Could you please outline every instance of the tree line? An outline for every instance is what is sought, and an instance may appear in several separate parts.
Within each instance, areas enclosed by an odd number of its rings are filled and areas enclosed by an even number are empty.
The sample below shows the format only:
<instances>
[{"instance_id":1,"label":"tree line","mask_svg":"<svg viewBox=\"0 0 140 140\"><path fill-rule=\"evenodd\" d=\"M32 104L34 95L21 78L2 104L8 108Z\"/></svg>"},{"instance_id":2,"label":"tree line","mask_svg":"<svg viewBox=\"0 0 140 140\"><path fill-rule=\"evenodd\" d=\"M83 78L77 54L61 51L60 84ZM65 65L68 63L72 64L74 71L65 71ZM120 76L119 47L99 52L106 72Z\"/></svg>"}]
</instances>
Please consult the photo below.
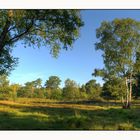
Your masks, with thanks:
<instances>
[{"instance_id":1,"label":"tree line","mask_svg":"<svg viewBox=\"0 0 140 140\"><path fill-rule=\"evenodd\" d=\"M7 76L5 75L1 75L0 78L0 99L7 100L12 99L10 100L16 101L17 98L40 98L56 100L75 101L82 100L93 101L104 101L115 100L116 102L122 100L121 97L121 93L125 94L125 85L121 85L120 80L118 79L113 79L113 81L106 81L102 86L94 80L90 80L86 83L81 85L77 84L76 81L69 79L69 78L65 80L63 89L60 87L61 81L61 79L57 76L50 76L45 82L43 86L42 80L43 79L39 78L33 81L27 82L23 85L17 84L9 84L9 81ZM139 74L135 83L132 84L132 98L137 100L140 96L140 74ZM120 89L120 85L122 86Z\"/></svg>"},{"instance_id":2,"label":"tree line","mask_svg":"<svg viewBox=\"0 0 140 140\"><path fill-rule=\"evenodd\" d=\"M0 78L0 99L4 99L10 100L8 99L17 100L15 99L19 97L32 98L43 98L57 100L65 100L69 101L82 100L100 100L101 87L100 84L96 83L96 80L91 80L87 82L87 83L80 86L80 85L76 83L76 81L70 79L66 79L64 83L65 83L63 88L60 87L61 81L61 79L57 76L50 76L46 81L44 85L42 85L42 80L43 79L39 78L33 81L27 82L23 85L15 84L9 84L9 81L7 76L5 75L1 75Z\"/></svg>"}]
</instances>

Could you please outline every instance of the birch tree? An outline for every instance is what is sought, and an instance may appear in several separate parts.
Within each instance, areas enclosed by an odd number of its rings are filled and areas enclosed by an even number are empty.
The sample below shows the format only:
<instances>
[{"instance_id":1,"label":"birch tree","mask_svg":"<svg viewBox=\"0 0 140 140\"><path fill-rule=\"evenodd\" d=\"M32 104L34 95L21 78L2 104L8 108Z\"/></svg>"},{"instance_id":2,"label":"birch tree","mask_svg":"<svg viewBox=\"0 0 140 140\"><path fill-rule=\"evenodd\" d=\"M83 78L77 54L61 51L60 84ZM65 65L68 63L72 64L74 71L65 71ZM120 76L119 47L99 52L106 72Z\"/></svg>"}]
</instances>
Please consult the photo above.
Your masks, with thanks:
<instances>
[{"instance_id":1,"label":"birch tree","mask_svg":"<svg viewBox=\"0 0 140 140\"><path fill-rule=\"evenodd\" d=\"M132 97L132 83L134 80L135 75L140 71L140 62L138 57L137 56L140 52L140 22L134 20L129 18L126 18L122 19L113 19L115 20L109 22L107 21L102 22L100 27L96 30L96 35L98 40L96 44L95 43L96 49L97 50L101 50L105 67L102 69L95 69L93 75L98 76L102 76L104 80L116 78L121 78L122 80L122 84L125 84L125 96L124 94L120 94L122 99L123 104L123 108L130 108Z\"/></svg>"}]
</instances>

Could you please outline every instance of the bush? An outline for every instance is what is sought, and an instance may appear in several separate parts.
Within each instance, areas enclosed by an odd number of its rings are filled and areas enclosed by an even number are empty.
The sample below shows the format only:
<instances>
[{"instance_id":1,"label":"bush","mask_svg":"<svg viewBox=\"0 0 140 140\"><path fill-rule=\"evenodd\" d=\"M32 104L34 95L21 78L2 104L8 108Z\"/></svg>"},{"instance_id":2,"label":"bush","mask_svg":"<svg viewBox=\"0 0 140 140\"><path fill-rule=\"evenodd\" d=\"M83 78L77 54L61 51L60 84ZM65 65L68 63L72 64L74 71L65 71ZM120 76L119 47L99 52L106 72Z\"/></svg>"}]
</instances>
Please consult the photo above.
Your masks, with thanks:
<instances>
[{"instance_id":1,"label":"bush","mask_svg":"<svg viewBox=\"0 0 140 140\"><path fill-rule=\"evenodd\" d=\"M17 93L17 97L28 97L28 93L26 88L24 87L20 87L22 88L18 89Z\"/></svg>"},{"instance_id":2,"label":"bush","mask_svg":"<svg viewBox=\"0 0 140 140\"><path fill-rule=\"evenodd\" d=\"M51 92L50 99L55 99L59 100L62 99L62 93L61 89L52 89Z\"/></svg>"},{"instance_id":3,"label":"bush","mask_svg":"<svg viewBox=\"0 0 140 140\"><path fill-rule=\"evenodd\" d=\"M0 99L3 100L7 100L12 96L10 95L12 90L11 89L10 87L1 87L0 90Z\"/></svg>"},{"instance_id":4,"label":"bush","mask_svg":"<svg viewBox=\"0 0 140 140\"><path fill-rule=\"evenodd\" d=\"M81 90L80 95L80 97L78 98L83 99L88 99L88 96L86 92L82 92Z\"/></svg>"},{"instance_id":5,"label":"bush","mask_svg":"<svg viewBox=\"0 0 140 140\"><path fill-rule=\"evenodd\" d=\"M11 92L10 94L10 98L15 102L17 98L17 93L15 92Z\"/></svg>"},{"instance_id":6,"label":"bush","mask_svg":"<svg viewBox=\"0 0 140 140\"><path fill-rule=\"evenodd\" d=\"M34 91L33 97L36 98L46 98L45 95L44 89L40 88L36 88Z\"/></svg>"},{"instance_id":7,"label":"bush","mask_svg":"<svg viewBox=\"0 0 140 140\"><path fill-rule=\"evenodd\" d=\"M129 122L125 123L122 123L118 125L118 130L135 130L135 127L133 126L134 125Z\"/></svg>"},{"instance_id":8,"label":"bush","mask_svg":"<svg viewBox=\"0 0 140 140\"><path fill-rule=\"evenodd\" d=\"M97 97L93 97L91 100L98 102L104 102L105 101L102 97L98 96Z\"/></svg>"},{"instance_id":9,"label":"bush","mask_svg":"<svg viewBox=\"0 0 140 140\"><path fill-rule=\"evenodd\" d=\"M64 121L64 122L66 129L73 129L77 130L75 129L80 130L87 129L88 124L88 120L89 121L87 117L83 116L79 116L75 117L77 116L71 116L73 117L66 118Z\"/></svg>"},{"instance_id":10,"label":"bush","mask_svg":"<svg viewBox=\"0 0 140 140\"><path fill-rule=\"evenodd\" d=\"M10 94L0 94L0 100L9 100L10 98Z\"/></svg>"},{"instance_id":11,"label":"bush","mask_svg":"<svg viewBox=\"0 0 140 140\"><path fill-rule=\"evenodd\" d=\"M80 92L78 88L76 87L65 87L67 88L63 88L63 97L64 99L75 100L80 99Z\"/></svg>"}]
</instances>

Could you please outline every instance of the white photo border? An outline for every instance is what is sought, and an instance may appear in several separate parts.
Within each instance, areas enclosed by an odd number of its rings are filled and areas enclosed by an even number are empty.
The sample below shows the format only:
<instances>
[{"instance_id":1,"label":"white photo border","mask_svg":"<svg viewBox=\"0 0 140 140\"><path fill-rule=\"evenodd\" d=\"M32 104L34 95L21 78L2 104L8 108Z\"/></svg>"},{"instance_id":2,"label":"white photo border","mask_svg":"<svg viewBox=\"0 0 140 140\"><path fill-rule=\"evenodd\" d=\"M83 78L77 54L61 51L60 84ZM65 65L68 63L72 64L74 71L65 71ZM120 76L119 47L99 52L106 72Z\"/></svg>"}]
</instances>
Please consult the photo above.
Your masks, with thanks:
<instances>
[{"instance_id":1,"label":"white photo border","mask_svg":"<svg viewBox=\"0 0 140 140\"><path fill-rule=\"evenodd\" d=\"M140 1L138 0L0 0L0 9L139 9L140 7Z\"/></svg>"}]
</instances>

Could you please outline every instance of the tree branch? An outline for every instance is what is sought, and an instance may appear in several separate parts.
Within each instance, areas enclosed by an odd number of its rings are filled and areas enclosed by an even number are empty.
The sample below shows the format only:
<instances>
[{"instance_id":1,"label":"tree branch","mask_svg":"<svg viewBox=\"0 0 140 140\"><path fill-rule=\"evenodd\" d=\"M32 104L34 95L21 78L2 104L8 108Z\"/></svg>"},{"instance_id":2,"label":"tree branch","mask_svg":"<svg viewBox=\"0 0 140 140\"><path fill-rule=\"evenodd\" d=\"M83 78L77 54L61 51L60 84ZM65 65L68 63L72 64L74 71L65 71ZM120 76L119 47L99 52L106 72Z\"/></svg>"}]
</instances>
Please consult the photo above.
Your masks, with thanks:
<instances>
[{"instance_id":1,"label":"tree branch","mask_svg":"<svg viewBox=\"0 0 140 140\"><path fill-rule=\"evenodd\" d=\"M27 34L33 26L33 20L30 26L27 27L29 28L25 28L27 29L23 32L19 34L14 36L14 37L10 39L6 42L7 44L16 42L17 41L23 36Z\"/></svg>"},{"instance_id":2,"label":"tree branch","mask_svg":"<svg viewBox=\"0 0 140 140\"><path fill-rule=\"evenodd\" d=\"M5 39L8 32L8 30L10 26L10 21L8 19L4 27L3 31L0 36L0 53L2 51L5 45L4 42L5 44Z\"/></svg>"}]
</instances>

